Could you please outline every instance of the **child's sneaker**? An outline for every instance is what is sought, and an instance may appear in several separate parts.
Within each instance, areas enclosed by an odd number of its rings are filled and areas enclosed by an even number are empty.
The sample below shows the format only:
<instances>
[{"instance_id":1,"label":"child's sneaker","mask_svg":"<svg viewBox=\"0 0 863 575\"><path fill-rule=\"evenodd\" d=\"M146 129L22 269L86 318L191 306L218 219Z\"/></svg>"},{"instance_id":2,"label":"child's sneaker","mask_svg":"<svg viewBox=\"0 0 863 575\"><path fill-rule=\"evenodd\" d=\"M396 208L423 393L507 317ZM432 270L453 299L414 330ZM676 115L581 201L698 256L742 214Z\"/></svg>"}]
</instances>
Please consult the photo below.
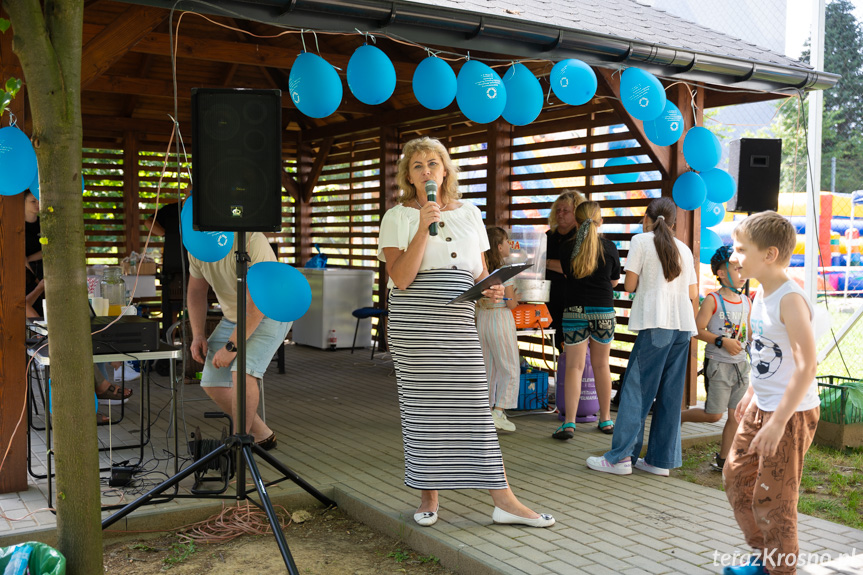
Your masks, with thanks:
<instances>
[{"instance_id":1,"label":"child's sneaker","mask_svg":"<svg viewBox=\"0 0 863 575\"><path fill-rule=\"evenodd\" d=\"M757 558L746 565L734 566L726 566L723 570L723 575L768 575L768 572Z\"/></svg>"},{"instance_id":2,"label":"child's sneaker","mask_svg":"<svg viewBox=\"0 0 863 575\"><path fill-rule=\"evenodd\" d=\"M722 472L723 470L726 459L719 457L719 453L714 453L714 462L711 462L711 467L716 471Z\"/></svg>"},{"instance_id":3,"label":"child's sneaker","mask_svg":"<svg viewBox=\"0 0 863 575\"><path fill-rule=\"evenodd\" d=\"M602 456L596 456L592 457L588 457L586 463L589 468L596 471L619 475L630 475L632 472L632 468L631 461L620 462L616 464L612 464Z\"/></svg>"},{"instance_id":4,"label":"child's sneaker","mask_svg":"<svg viewBox=\"0 0 863 575\"><path fill-rule=\"evenodd\" d=\"M656 467L649 464L647 464L645 460L640 458L635 462L635 468L652 474L664 477L669 477L669 469Z\"/></svg>"},{"instance_id":5,"label":"child's sneaker","mask_svg":"<svg viewBox=\"0 0 863 575\"><path fill-rule=\"evenodd\" d=\"M516 430L516 426L511 422L508 419L504 411L496 409L492 409L492 416L494 424L496 430L507 431L511 432Z\"/></svg>"}]
</instances>

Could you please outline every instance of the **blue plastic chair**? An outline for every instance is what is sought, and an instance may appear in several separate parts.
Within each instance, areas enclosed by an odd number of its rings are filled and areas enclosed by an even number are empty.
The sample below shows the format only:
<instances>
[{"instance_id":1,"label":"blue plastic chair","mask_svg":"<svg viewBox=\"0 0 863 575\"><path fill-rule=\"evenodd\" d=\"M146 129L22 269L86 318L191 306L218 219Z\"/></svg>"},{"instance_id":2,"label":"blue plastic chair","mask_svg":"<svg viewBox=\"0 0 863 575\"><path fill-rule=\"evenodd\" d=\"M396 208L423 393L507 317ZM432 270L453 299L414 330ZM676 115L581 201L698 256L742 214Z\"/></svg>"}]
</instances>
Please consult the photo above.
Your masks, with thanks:
<instances>
[{"instance_id":1,"label":"blue plastic chair","mask_svg":"<svg viewBox=\"0 0 863 575\"><path fill-rule=\"evenodd\" d=\"M374 359L377 343L380 333L381 327L381 323L388 314L388 310L372 307L366 307L357 309L352 312L352 315L357 318L357 322L351 348L351 353L353 354L355 346L359 325L362 319L377 317L378 319L378 325L373 338L373 343L371 355L371 359Z\"/></svg>"}]
</instances>

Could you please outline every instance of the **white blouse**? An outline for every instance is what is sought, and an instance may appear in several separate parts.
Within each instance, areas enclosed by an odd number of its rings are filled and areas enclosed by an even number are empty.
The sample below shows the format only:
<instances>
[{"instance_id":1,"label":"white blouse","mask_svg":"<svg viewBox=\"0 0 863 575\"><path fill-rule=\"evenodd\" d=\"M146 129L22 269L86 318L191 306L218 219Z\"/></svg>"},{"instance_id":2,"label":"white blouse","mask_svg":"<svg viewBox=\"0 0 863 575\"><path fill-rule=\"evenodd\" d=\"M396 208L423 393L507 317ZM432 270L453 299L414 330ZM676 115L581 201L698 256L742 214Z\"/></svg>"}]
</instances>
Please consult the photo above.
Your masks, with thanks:
<instances>
[{"instance_id":1,"label":"white blouse","mask_svg":"<svg viewBox=\"0 0 863 575\"><path fill-rule=\"evenodd\" d=\"M656 328L686 331L697 334L694 311L689 295L689 285L698 284L692 253L684 243L674 238L680 254L682 269L681 274L670 282L666 281L660 261L654 245L654 232L635 235L631 240L627 260L623 269L640 275L630 314L628 329L633 332Z\"/></svg>"},{"instance_id":2,"label":"white blouse","mask_svg":"<svg viewBox=\"0 0 863 575\"><path fill-rule=\"evenodd\" d=\"M452 210L442 212L437 236L430 236L422 260L419 271L434 269L460 269L470 271L476 280L482 273L482 253L489 249L487 234L480 210L472 204L463 201L461 206ZM420 214L418 209L398 205L385 212L380 225L378 259L385 262L384 248L397 248L405 252L418 229ZM390 277L387 288L393 288L395 284Z\"/></svg>"}]
</instances>

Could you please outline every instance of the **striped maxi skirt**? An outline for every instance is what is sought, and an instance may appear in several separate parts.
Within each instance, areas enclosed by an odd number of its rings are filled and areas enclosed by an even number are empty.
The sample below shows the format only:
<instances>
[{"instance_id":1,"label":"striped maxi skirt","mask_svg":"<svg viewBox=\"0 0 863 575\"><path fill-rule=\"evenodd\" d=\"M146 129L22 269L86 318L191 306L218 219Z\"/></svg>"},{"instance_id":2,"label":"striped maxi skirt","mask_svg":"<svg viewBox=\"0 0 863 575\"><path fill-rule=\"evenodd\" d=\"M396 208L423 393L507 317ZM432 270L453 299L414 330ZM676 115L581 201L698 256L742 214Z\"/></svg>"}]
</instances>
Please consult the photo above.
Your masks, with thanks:
<instances>
[{"instance_id":1,"label":"striped maxi skirt","mask_svg":"<svg viewBox=\"0 0 863 575\"><path fill-rule=\"evenodd\" d=\"M474 284L472 274L464 270L430 270L420 272L407 290L391 289L388 302L388 341L395 365L405 458L405 486L426 490L463 489L503 489L508 488L499 444L489 408L487 376L474 320L475 304L469 301L448 306L447 302Z\"/></svg>"}]
</instances>

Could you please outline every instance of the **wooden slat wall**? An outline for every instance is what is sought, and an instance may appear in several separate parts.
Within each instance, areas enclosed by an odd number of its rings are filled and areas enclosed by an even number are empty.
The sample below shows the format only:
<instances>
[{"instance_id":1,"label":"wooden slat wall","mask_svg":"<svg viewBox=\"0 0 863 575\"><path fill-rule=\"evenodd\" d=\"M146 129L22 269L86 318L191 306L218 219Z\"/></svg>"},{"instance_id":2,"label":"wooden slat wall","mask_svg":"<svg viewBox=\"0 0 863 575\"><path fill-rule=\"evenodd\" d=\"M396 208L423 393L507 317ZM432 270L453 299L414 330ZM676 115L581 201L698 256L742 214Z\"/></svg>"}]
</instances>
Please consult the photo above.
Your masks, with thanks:
<instances>
[{"instance_id":1,"label":"wooden slat wall","mask_svg":"<svg viewBox=\"0 0 863 575\"><path fill-rule=\"evenodd\" d=\"M487 220L488 201L493 194L507 194L502 203L508 208L493 224L507 226L535 226L539 232L546 229L550 205L563 188L577 188L603 205L604 224L616 226L606 236L616 242L625 260L630 237L641 230L640 222L646 204L660 193L662 183L659 173L626 125L630 119L617 111L605 100L598 98L583 107L559 106L544 110L540 119L525 127L478 125L467 121L460 114L403 123L390 129L375 128L300 144L306 155L299 161L300 149L286 151L284 169L306 190L317 150L329 149L307 205L283 191L283 231L269 236L278 244L278 259L300 267L312 252L303 243L318 244L332 267L376 269L375 300L384 297L386 287L379 284L384 269L376 256L380 218L387 204L380 168L382 149L400 149L409 140L425 134L443 140L459 168L461 198L478 206ZM124 243L122 149L85 149L85 164L88 262L117 263L128 251ZM141 144L138 158L140 218L152 215L156 186L163 161L161 151ZM619 292L616 302L619 326L612 354L613 372L622 373L635 336L625 331L631 301L626 293ZM508 190L490 190L488 186L507 181L489 173L489 140L502 132L512 141L508 164ZM638 183L611 184L605 173L646 172ZM604 169L607 160L624 156L638 158L639 166ZM176 172L173 163L162 186L176 188ZM160 238L150 242L150 247L161 248ZM380 138L394 138L383 146ZM182 186L188 181L183 170Z\"/></svg>"}]
</instances>

